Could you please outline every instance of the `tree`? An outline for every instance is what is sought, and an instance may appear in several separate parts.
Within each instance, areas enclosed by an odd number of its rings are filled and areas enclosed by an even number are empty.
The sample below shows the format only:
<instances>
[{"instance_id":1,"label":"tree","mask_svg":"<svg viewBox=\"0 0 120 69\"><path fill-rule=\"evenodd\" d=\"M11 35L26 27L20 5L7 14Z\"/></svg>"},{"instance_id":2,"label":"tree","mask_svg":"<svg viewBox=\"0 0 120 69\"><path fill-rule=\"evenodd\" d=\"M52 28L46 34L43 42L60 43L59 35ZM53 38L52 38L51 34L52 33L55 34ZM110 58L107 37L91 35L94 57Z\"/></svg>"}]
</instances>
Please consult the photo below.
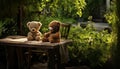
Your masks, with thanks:
<instances>
[{"instance_id":1,"label":"tree","mask_svg":"<svg viewBox=\"0 0 120 69\"><path fill-rule=\"evenodd\" d=\"M59 16L74 17L79 17L77 16L81 17L82 15L82 11L85 7L86 3L85 0L73 0L75 1L69 0L28 0L30 1L26 0L0 0L0 6L1 4L0 9L1 7L0 11L1 10L5 11L3 13L2 11L0 15L4 16L8 16L6 14L10 15L9 16L13 15L13 16L17 15L15 14L18 13L18 8L22 3L24 7L24 10L29 13L30 12L38 11L45 15L46 14L51 16L55 16L59 17Z\"/></svg>"},{"instance_id":2,"label":"tree","mask_svg":"<svg viewBox=\"0 0 120 69\"><path fill-rule=\"evenodd\" d=\"M89 19L88 18L89 16L93 16L93 19L96 19L103 18L103 15L105 11L105 1L107 0L85 0L87 5L86 6L83 13L82 17L85 21ZM101 11L102 9L102 13Z\"/></svg>"},{"instance_id":3,"label":"tree","mask_svg":"<svg viewBox=\"0 0 120 69\"><path fill-rule=\"evenodd\" d=\"M1 11L0 12L0 20L5 21L6 21L6 18L10 18L10 19L14 20L14 25L18 25L14 27L18 27L17 32L21 32L24 24L26 27L26 22L34 20L41 21L43 21L44 24L49 23L50 20L48 19L47 21L47 18L52 18L50 17L57 18L61 18L61 20L69 18L75 19L82 16L82 11L84 8L86 4L85 0L73 0L75 1L69 0L0 0L0 10L3 10ZM45 22L46 21L48 22Z\"/></svg>"},{"instance_id":4,"label":"tree","mask_svg":"<svg viewBox=\"0 0 120 69\"><path fill-rule=\"evenodd\" d=\"M112 35L112 56L114 67L114 69L120 69L120 12L119 14L120 10L120 0L112 0L111 4L111 8L110 9L108 13L107 11L107 14L105 16L107 20L111 25L112 27L112 32L113 30Z\"/></svg>"},{"instance_id":5,"label":"tree","mask_svg":"<svg viewBox=\"0 0 120 69\"><path fill-rule=\"evenodd\" d=\"M113 28L114 33L113 31L114 36L117 36L113 39L115 40L114 45L116 45L112 47L114 47L113 55L114 65L114 69L120 69L120 12L119 14L120 10L120 0L112 0L115 1L116 7L115 11L116 9L116 19L117 19L113 27L114 29Z\"/></svg>"}]
</instances>

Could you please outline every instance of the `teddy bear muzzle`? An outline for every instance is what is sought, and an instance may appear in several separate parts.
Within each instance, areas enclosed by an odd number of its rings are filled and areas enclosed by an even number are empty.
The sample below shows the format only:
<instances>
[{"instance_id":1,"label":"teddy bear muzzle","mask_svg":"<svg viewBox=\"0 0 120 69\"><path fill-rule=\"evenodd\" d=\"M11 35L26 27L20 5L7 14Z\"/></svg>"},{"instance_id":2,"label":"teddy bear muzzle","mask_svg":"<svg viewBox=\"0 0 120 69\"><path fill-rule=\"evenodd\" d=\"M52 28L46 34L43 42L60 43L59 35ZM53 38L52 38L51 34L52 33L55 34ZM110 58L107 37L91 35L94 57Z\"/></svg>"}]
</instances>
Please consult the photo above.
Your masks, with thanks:
<instances>
[{"instance_id":1,"label":"teddy bear muzzle","mask_svg":"<svg viewBox=\"0 0 120 69\"><path fill-rule=\"evenodd\" d=\"M32 32L36 32L36 29L34 28L31 29Z\"/></svg>"},{"instance_id":2,"label":"teddy bear muzzle","mask_svg":"<svg viewBox=\"0 0 120 69\"><path fill-rule=\"evenodd\" d=\"M49 27L50 32L52 30L54 29L51 27Z\"/></svg>"}]
</instances>

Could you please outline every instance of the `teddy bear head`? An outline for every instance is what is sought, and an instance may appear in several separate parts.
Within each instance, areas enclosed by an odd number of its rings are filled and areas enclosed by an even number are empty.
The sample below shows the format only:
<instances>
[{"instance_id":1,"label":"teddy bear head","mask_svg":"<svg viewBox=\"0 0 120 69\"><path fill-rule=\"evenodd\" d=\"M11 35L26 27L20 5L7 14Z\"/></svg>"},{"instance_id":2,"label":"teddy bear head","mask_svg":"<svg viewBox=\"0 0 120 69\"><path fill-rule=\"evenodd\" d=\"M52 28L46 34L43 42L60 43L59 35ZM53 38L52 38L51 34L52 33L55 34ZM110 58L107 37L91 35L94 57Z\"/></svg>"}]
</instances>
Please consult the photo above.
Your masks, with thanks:
<instances>
[{"instance_id":1,"label":"teddy bear head","mask_svg":"<svg viewBox=\"0 0 120 69\"><path fill-rule=\"evenodd\" d=\"M50 21L49 27L49 31L50 29L51 33L54 33L59 32L60 28L60 22L55 20L51 22Z\"/></svg>"},{"instance_id":2,"label":"teddy bear head","mask_svg":"<svg viewBox=\"0 0 120 69\"><path fill-rule=\"evenodd\" d=\"M42 25L42 23L40 22L34 21L30 21L32 22L28 22L27 25L27 26L31 32L35 32L39 31Z\"/></svg>"}]
</instances>

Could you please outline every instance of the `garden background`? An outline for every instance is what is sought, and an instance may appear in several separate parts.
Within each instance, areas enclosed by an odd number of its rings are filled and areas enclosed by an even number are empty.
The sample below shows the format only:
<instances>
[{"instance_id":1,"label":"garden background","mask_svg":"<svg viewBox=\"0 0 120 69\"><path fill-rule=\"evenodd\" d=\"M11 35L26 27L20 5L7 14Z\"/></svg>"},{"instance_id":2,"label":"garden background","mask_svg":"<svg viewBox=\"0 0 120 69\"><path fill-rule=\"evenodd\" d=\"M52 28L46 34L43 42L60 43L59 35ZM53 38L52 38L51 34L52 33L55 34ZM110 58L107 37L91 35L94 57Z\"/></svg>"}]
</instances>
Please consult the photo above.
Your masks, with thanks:
<instances>
[{"instance_id":1,"label":"garden background","mask_svg":"<svg viewBox=\"0 0 120 69\"><path fill-rule=\"evenodd\" d=\"M68 23L72 24L69 35L69 39L73 39L73 43L69 46L69 57L70 57L69 61L71 64L72 65L86 65L90 67L92 69L103 69L105 64L108 63L106 62L112 63L113 66L112 67L118 69L116 68L120 68L120 60L119 55L120 55L119 51L120 47L120 37L119 32L120 20L119 22L120 17L118 12L120 11L119 9L120 7L119 5L120 1L118 0L111 0L109 9L106 9L104 8L105 0L59 0L0 0L0 38L7 37L5 36L12 35L27 35L28 31L29 31L27 27L26 28L26 23L29 21L39 21L43 24L41 29L39 30L43 33L47 32L48 30L48 24L53 20L58 20L62 22L63 23ZM112 28L112 32L110 34L109 32L104 30L99 32L94 28L93 29L92 23L94 23L95 19L101 19L102 22L108 22ZM89 22L89 23L86 28L83 28L77 23L82 21L86 21ZM3 59L1 62L3 61L3 63L5 59L3 57L6 55L1 55L0 58ZM3 54L4 49L2 48L0 48L1 50L1 54ZM100 10L102 8L103 10L102 9L103 12L101 14Z\"/></svg>"}]
</instances>

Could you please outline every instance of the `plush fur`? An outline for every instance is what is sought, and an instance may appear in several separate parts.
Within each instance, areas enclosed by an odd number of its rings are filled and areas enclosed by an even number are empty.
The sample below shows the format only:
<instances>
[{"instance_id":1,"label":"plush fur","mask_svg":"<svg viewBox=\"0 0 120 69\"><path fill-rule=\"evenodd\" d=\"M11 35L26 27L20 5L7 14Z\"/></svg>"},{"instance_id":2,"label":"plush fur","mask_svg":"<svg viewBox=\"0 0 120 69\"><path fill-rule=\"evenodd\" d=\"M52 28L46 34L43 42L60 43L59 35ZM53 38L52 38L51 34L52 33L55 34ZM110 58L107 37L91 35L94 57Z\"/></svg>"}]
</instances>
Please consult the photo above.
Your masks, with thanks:
<instances>
[{"instance_id":1,"label":"plush fur","mask_svg":"<svg viewBox=\"0 0 120 69\"><path fill-rule=\"evenodd\" d=\"M29 31L27 37L28 41L37 40L35 41L40 41L42 38L42 33L39 31L42 25L42 23L36 21L32 21L27 23L27 27L29 28L30 32Z\"/></svg>"},{"instance_id":2,"label":"plush fur","mask_svg":"<svg viewBox=\"0 0 120 69\"><path fill-rule=\"evenodd\" d=\"M45 42L58 43L60 42L60 37L61 39L60 34L60 22L55 20L51 22L50 21L49 28L50 31L46 33L45 33L43 38L42 41Z\"/></svg>"}]
</instances>

